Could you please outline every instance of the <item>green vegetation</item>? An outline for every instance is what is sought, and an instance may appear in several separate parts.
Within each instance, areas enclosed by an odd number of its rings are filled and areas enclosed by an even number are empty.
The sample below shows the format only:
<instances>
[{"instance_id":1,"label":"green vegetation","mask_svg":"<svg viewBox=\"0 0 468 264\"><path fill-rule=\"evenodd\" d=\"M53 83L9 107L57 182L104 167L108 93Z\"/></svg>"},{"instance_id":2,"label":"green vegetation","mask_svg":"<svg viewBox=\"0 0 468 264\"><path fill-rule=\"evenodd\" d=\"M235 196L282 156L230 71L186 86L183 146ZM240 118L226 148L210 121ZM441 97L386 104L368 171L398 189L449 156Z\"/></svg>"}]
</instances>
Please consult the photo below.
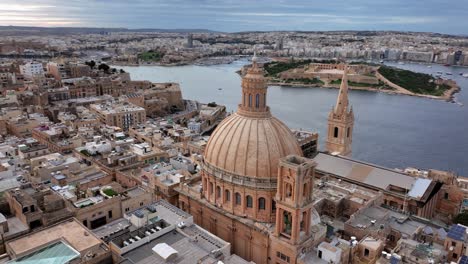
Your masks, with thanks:
<instances>
[{"instance_id":1,"label":"green vegetation","mask_svg":"<svg viewBox=\"0 0 468 264\"><path fill-rule=\"evenodd\" d=\"M118 193L112 189L110 188L106 189L103 190L104 194L106 194L108 196L112 197L118 195Z\"/></svg>"},{"instance_id":2,"label":"green vegetation","mask_svg":"<svg viewBox=\"0 0 468 264\"><path fill-rule=\"evenodd\" d=\"M288 79L284 81L287 83L294 83L311 84L318 84L322 85L325 83L319 79L315 78L309 79L311 78L298 78L296 79Z\"/></svg>"},{"instance_id":3,"label":"green vegetation","mask_svg":"<svg viewBox=\"0 0 468 264\"><path fill-rule=\"evenodd\" d=\"M268 77L277 77L278 74L285 71L292 69L298 68L311 63L323 63L334 64L338 63L337 61L333 60L313 60L309 59L305 60L294 60L293 57L290 61L286 62L277 61L266 63L264 64L264 68L266 72Z\"/></svg>"},{"instance_id":4,"label":"green vegetation","mask_svg":"<svg viewBox=\"0 0 468 264\"><path fill-rule=\"evenodd\" d=\"M380 80L378 84L360 83L358 82L353 82L348 80L348 84L349 86L358 87L369 87L373 88L380 89L392 90L393 89L382 82ZM342 81L341 79L337 79L330 82L330 84L336 85L340 85Z\"/></svg>"},{"instance_id":5,"label":"green vegetation","mask_svg":"<svg viewBox=\"0 0 468 264\"><path fill-rule=\"evenodd\" d=\"M85 61L86 66L87 65L92 69L94 69L95 65L96 67L96 62L93 60L89 61Z\"/></svg>"},{"instance_id":6,"label":"green vegetation","mask_svg":"<svg viewBox=\"0 0 468 264\"><path fill-rule=\"evenodd\" d=\"M164 53L157 51L150 50L150 51L145 52L138 54L138 59L145 61L153 61L157 62L161 60L164 55Z\"/></svg>"},{"instance_id":7,"label":"green vegetation","mask_svg":"<svg viewBox=\"0 0 468 264\"><path fill-rule=\"evenodd\" d=\"M390 81L414 93L419 94L423 94L430 95L439 96L443 95L446 90L450 89L450 86L446 85L438 85L434 82L434 78L430 75L422 73L418 73L406 70L385 66L381 66L378 71L381 74Z\"/></svg>"},{"instance_id":8,"label":"green vegetation","mask_svg":"<svg viewBox=\"0 0 468 264\"><path fill-rule=\"evenodd\" d=\"M468 211L464 211L454 217L453 222L456 224L461 224L467 226L468 226Z\"/></svg>"},{"instance_id":9,"label":"green vegetation","mask_svg":"<svg viewBox=\"0 0 468 264\"><path fill-rule=\"evenodd\" d=\"M264 68L267 73L267 76L273 76L275 77L280 73L284 71L300 67L311 63L313 61L309 59L310 60L304 60L298 61L292 60L288 62L272 62L266 63L264 64Z\"/></svg>"},{"instance_id":10,"label":"green vegetation","mask_svg":"<svg viewBox=\"0 0 468 264\"><path fill-rule=\"evenodd\" d=\"M79 207L82 208L83 208L94 205L94 203L92 202L87 204L83 204Z\"/></svg>"},{"instance_id":11,"label":"green vegetation","mask_svg":"<svg viewBox=\"0 0 468 264\"><path fill-rule=\"evenodd\" d=\"M102 63L98 66L98 70L102 70L107 73L108 71L109 73L110 67L111 66L106 65L108 64Z\"/></svg>"},{"instance_id":12,"label":"green vegetation","mask_svg":"<svg viewBox=\"0 0 468 264\"><path fill-rule=\"evenodd\" d=\"M80 153L86 156L91 156L89 152L85 149L84 149L80 151Z\"/></svg>"}]
</instances>

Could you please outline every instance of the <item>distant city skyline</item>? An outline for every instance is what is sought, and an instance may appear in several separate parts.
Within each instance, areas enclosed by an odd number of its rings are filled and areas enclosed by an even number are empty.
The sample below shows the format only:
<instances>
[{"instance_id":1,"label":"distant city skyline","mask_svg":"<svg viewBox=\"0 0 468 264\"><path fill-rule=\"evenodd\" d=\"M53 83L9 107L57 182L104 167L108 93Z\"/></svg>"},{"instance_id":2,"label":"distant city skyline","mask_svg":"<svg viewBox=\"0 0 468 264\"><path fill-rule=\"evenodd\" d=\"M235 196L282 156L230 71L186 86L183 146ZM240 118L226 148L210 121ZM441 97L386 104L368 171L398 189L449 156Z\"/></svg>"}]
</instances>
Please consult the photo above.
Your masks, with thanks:
<instances>
[{"instance_id":1,"label":"distant city skyline","mask_svg":"<svg viewBox=\"0 0 468 264\"><path fill-rule=\"evenodd\" d=\"M163 28L168 29L182 28L189 29L206 29L227 32L250 31L254 30L265 31L288 30L314 31L319 30L384 30L432 32L467 35L468 28L464 25L468 24L468 7L464 1L458 0L449 1L433 0L418 1L390 0L371 1L367 0L346 1L332 0L327 1L305 0L290 1L206 0L173 0L169 1L155 0L137 0L133 1L123 0L70 0L66 1L50 0L3 0L0 4L0 25L6 26L87 27Z\"/></svg>"}]
</instances>

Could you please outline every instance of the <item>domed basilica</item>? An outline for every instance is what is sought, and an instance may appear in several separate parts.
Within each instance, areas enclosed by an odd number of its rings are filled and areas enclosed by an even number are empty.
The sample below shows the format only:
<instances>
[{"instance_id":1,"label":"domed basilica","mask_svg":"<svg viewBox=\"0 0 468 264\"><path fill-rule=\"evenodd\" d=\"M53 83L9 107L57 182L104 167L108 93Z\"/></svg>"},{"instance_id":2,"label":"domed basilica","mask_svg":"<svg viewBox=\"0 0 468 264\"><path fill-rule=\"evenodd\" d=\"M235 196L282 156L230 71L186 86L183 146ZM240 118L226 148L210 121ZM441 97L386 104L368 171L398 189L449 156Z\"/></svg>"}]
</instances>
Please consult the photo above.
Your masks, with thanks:
<instances>
[{"instance_id":1,"label":"domed basilica","mask_svg":"<svg viewBox=\"0 0 468 264\"><path fill-rule=\"evenodd\" d=\"M304 157L297 139L286 125L272 115L267 104L267 81L264 75L264 71L254 56L251 66L242 80L242 96L237 112L224 119L212 134L205 149L201 173L201 190L197 193L181 187L179 195L179 206L193 215L196 223L225 240L231 243L233 253L256 263L297 263L298 255L308 251L324 238L326 230L313 206L313 195L315 162Z\"/></svg>"}]
</instances>

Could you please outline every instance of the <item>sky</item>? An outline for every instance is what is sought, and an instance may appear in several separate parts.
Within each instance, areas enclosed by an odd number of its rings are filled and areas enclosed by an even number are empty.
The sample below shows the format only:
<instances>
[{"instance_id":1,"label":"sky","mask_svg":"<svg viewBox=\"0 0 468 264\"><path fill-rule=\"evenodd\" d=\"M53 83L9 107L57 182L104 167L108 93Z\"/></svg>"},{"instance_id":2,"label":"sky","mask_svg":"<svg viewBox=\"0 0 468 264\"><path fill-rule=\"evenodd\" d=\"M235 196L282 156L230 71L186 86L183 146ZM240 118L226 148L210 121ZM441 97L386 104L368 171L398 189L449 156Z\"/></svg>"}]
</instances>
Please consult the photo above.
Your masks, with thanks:
<instances>
[{"instance_id":1,"label":"sky","mask_svg":"<svg viewBox=\"0 0 468 264\"><path fill-rule=\"evenodd\" d=\"M207 29L226 32L251 31L298 30L306 31L351 30L393 30L435 32L453 34L468 34L468 0L313 0L164 0L0 0L0 25L37 26L104 27L186 29Z\"/></svg>"}]
</instances>

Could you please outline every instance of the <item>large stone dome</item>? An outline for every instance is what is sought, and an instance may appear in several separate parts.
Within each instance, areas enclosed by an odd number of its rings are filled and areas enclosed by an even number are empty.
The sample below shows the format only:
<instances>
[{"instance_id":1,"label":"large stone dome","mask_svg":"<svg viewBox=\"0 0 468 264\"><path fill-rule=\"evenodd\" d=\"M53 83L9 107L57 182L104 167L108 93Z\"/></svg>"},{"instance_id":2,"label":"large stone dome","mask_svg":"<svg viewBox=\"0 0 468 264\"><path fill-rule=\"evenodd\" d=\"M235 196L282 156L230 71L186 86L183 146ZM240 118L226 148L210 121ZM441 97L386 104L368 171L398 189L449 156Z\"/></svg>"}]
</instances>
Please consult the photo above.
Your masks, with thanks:
<instances>
[{"instance_id":1,"label":"large stone dome","mask_svg":"<svg viewBox=\"0 0 468 264\"><path fill-rule=\"evenodd\" d=\"M276 181L279 159L288 155L294 154L302 156L302 152L295 137L287 126L272 116L266 102L267 98L267 81L264 75L263 68L259 67L254 55L253 66L248 68L247 73L242 80L242 100L237 112L225 119L212 134L205 150L205 164L236 176L255 178L271 178Z\"/></svg>"},{"instance_id":2,"label":"large stone dome","mask_svg":"<svg viewBox=\"0 0 468 264\"><path fill-rule=\"evenodd\" d=\"M269 116L262 118L254 118L242 115L238 113L234 113L223 121L213 133L205 149L205 162L220 169L242 176L262 178L277 178L279 159L291 154L302 155L302 152L298 144L296 139L287 126L276 118Z\"/></svg>"}]
</instances>

